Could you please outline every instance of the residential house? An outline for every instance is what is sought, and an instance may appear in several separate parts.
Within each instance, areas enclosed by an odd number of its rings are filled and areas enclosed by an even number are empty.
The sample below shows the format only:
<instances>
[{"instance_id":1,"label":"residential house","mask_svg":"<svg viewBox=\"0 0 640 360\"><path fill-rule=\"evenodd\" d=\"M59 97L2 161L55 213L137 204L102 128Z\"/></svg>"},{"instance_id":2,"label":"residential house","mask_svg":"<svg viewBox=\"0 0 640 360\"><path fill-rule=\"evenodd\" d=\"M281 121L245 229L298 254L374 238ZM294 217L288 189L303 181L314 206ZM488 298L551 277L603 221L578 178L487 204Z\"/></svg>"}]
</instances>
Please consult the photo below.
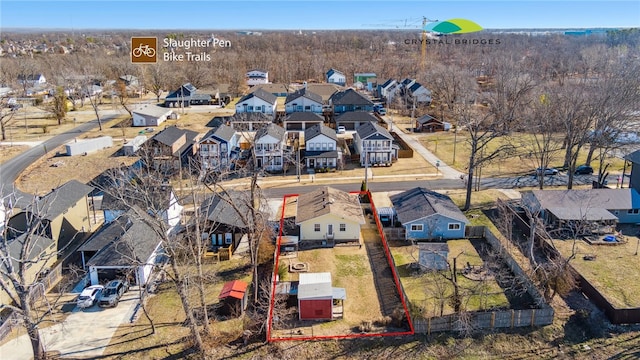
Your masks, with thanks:
<instances>
[{"instance_id":1,"label":"residential house","mask_svg":"<svg viewBox=\"0 0 640 360\"><path fill-rule=\"evenodd\" d=\"M351 112L346 112L340 115L335 118L336 126L344 126L346 130L356 130L362 125L366 123L371 123L378 124L378 119L373 115L369 112L363 111L349 111Z\"/></svg>"},{"instance_id":2,"label":"residential house","mask_svg":"<svg viewBox=\"0 0 640 360\"><path fill-rule=\"evenodd\" d=\"M126 86L132 86L137 87L140 85L138 77L137 77L133 75L123 75L119 77L119 80L123 82Z\"/></svg>"},{"instance_id":3,"label":"residential house","mask_svg":"<svg viewBox=\"0 0 640 360\"><path fill-rule=\"evenodd\" d=\"M249 94L258 90L262 90L268 93L270 93L277 97L285 97L293 91L288 84L278 83L269 83L265 84L261 84L253 86L249 91Z\"/></svg>"},{"instance_id":4,"label":"residential house","mask_svg":"<svg viewBox=\"0 0 640 360\"><path fill-rule=\"evenodd\" d=\"M378 93L378 97L383 98L388 103L392 102L395 95L399 88L397 81L393 79L389 79L377 87Z\"/></svg>"},{"instance_id":5,"label":"residential house","mask_svg":"<svg viewBox=\"0 0 640 360\"><path fill-rule=\"evenodd\" d=\"M164 106L173 108L180 107L188 107L192 105L207 105L211 103L211 96L208 94L202 94L198 92L197 88L190 83L188 83L183 85L179 88L168 95L165 99Z\"/></svg>"},{"instance_id":6,"label":"residential house","mask_svg":"<svg viewBox=\"0 0 640 360\"><path fill-rule=\"evenodd\" d=\"M335 130L322 124L318 124L306 129L304 133L305 147L305 154L304 156L307 168L324 168L335 169L341 160L341 154L337 147L337 143L338 139Z\"/></svg>"},{"instance_id":7,"label":"residential house","mask_svg":"<svg viewBox=\"0 0 640 360\"><path fill-rule=\"evenodd\" d=\"M300 273L299 278L297 295L299 314L299 320L331 320L335 318L333 306L337 299L343 302L346 298L346 292L344 288L338 288L332 287L331 272L321 272L319 273ZM341 308L344 308L342 304Z\"/></svg>"},{"instance_id":8,"label":"residential house","mask_svg":"<svg viewBox=\"0 0 640 360\"><path fill-rule=\"evenodd\" d=\"M25 74L18 75L18 82L23 85L32 86L34 86L46 84L47 81L44 75L40 73L35 73L37 74L33 74L23 75Z\"/></svg>"},{"instance_id":9,"label":"residential house","mask_svg":"<svg viewBox=\"0 0 640 360\"><path fill-rule=\"evenodd\" d=\"M154 267L161 261L163 236L159 235L151 226L152 221L142 209L130 209L111 222L106 223L89 239L78 249L81 254L84 267L89 272L91 285L98 285L109 279L117 277L126 277L129 282L142 286L148 282Z\"/></svg>"},{"instance_id":10,"label":"residential house","mask_svg":"<svg viewBox=\"0 0 640 360\"><path fill-rule=\"evenodd\" d=\"M190 130L182 129L171 125L155 135L145 143L142 149L142 155L147 165L164 172L171 173L182 171L182 169L188 170L190 159L196 154L199 137L198 133Z\"/></svg>"},{"instance_id":11,"label":"residential house","mask_svg":"<svg viewBox=\"0 0 640 360\"><path fill-rule=\"evenodd\" d=\"M393 137L387 130L375 123L371 122L366 122L357 128L354 134L354 143L356 150L360 155L360 163L362 166L369 165L384 165L389 166L397 158L399 147L393 143Z\"/></svg>"},{"instance_id":12,"label":"residential house","mask_svg":"<svg viewBox=\"0 0 640 360\"><path fill-rule=\"evenodd\" d=\"M316 190L298 195L295 224L299 227L299 247L332 246L338 243L358 242L360 238L360 226L365 224L362 208L357 194L351 194L326 186Z\"/></svg>"},{"instance_id":13,"label":"residential house","mask_svg":"<svg viewBox=\"0 0 640 360\"><path fill-rule=\"evenodd\" d=\"M332 68L326 72L326 81L329 83L336 84L341 86L345 86L346 84L346 76L341 72L335 69Z\"/></svg>"},{"instance_id":14,"label":"residential house","mask_svg":"<svg viewBox=\"0 0 640 360\"><path fill-rule=\"evenodd\" d=\"M294 112L287 115L283 120L283 126L285 130L290 131L304 131L309 128L316 125L324 123L324 118L318 114L310 112Z\"/></svg>"},{"instance_id":15,"label":"residential house","mask_svg":"<svg viewBox=\"0 0 640 360\"><path fill-rule=\"evenodd\" d=\"M152 185L140 187L133 185L139 181L135 178L131 180L134 184L114 185L104 190L101 206L105 223L112 222L126 212L133 206L143 209L148 214L162 220L167 229L167 233L173 233L177 231L182 219L183 207L179 202L175 193L171 185Z\"/></svg>"},{"instance_id":16,"label":"residential house","mask_svg":"<svg viewBox=\"0 0 640 360\"><path fill-rule=\"evenodd\" d=\"M640 192L640 150L637 150L629 154L624 157L625 160L631 162L631 171L629 183L629 187L633 188L638 192Z\"/></svg>"},{"instance_id":17,"label":"residential house","mask_svg":"<svg viewBox=\"0 0 640 360\"><path fill-rule=\"evenodd\" d=\"M409 94L417 103L430 104L432 100L431 95L431 91L426 88L419 83L414 82L411 86L407 88Z\"/></svg>"},{"instance_id":18,"label":"residential house","mask_svg":"<svg viewBox=\"0 0 640 360\"><path fill-rule=\"evenodd\" d=\"M328 104L330 99L332 95L339 91L344 90L342 86L336 84L318 83L311 83L306 85L306 87L309 91L321 96L323 104Z\"/></svg>"},{"instance_id":19,"label":"residential house","mask_svg":"<svg viewBox=\"0 0 640 360\"><path fill-rule=\"evenodd\" d=\"M427 114L417 119L415 127L416 131L425 132L432 132L447 131L451 129L451 124L447 122L444 122L433 117Z\"/></svg>"},{"instance_id":20,"label":"residential house","mask_svg":"<svg viewBox=\"0 0 640 360\"><path fill-rule=\"evenodd\" d=\"M246 74L246 82L248 86L252 86L262 84L268 84L269 82L268 75L268 71L263 70L259 69L255 69L248 71Z\"/></svg>"},{"instance_id":21,"label":"residential house","mask_svg":"<svg viewBox=\"0 0 640 360\"><path fill-rule=\"evenodd\" d=\"M372 112L374 103L361 94L352 89L347 89L345 90L334 93L329 100L329 103L333 108L335 114L339 114L351 111L361 111Z\"/></svg>"},{"instance_id":22,"label":"residential house","mask_svg":"<svg viewBox=\"0 0 640 360\"><path fill-rule=\"evenodd\" d=\"M201 231L203 232L203 239L211 240L208 246L210 250L217 251L223 248L231 248L231 252L235 252L240 244L241 240L246 237L253 228L250 202L248 197L245 193L233 191L228 191L223 194L215 194L202 201L200 208L200 213L206 218L205 222L200 224Z\"/></svg>"},{"instance_id":23,"label":"residential house","mask_svg":"<svg viewBox=\"0 0 640 360\"><path fill-rule=\"evenodd\" d=\"M286 162L285 153L285 129L275 124L272 123L257 130L255 135L254 142L255 164L256 168L260 168L269 171L282 171L285 160Z\"/></svg>"},{"instance_id":24,"label":"residential house","mask_svg":"<svg viewBox=\"0 0 640 360\"><path fill-rule=\"evenodd\" d=\"M264 127L274 122L273 121L273 116L266 114L265 113L253 113L244 113L236 114L229 119L229 123L231 127L235 130L239 132L245 132L247 131L252 132Z\"/></svg>"},{"instance_id":25,"label":"residential house","mask_svg":"<svg viewBox=\"0 0 640 360\"><path fill-rule=\"evenodd\" d=\"M464 238L466 226L469 222L460 210L447 195L441 194L421 187L417 187L389 197L397 215L398 220L405 229L405 240L414 240L455 239Z\"/></svg>"},{"instance_id":26,"label":"residential house","mask_svg":"<svg viewBox=\"0 0 640 360\"><path fill-rule=\"evenodd\" d=\"M277 103L277 98L276 96L261 89L259 89L242 97L236 104L236 114L247 113L259 113L273 115L275 114Z\"/></svg>"},{"instance_id":27,"label":"residential house","mask_svg":"<svg viewBox=\"0 0 640 360\"><path fill-rule=\"evenodd\" d=\"M209 131L200 141L198 151L200 161L203 171L210 170L215 170L228 169L234 159L238 157L240 149L239 146L240 135L236 133L232 127L223 124Z\"/></svg>"},{"instance_id":28,"label":"residential house","mask_svg":"<svg viewBox=\"0 0 640 360\"><path fill-rule=\"evenodd\" d=\"M577 234L588 233L594 229L606 226L613 226L618 223L625 224L631 224L640 223L640 194L634 189L605 189L555 190L539 190L523 193L522 198L523 205L530 209L532 213L537 214L549 225L558 229L565 229Z\"/></svg>"},{"instance_id":29,"label":"residential house","mask_svg":"<svg viewBox=\"0 0 640 360\"><path fill-rule=\"evenodd\" d=\"M144 94L145 90L144 88L144 84L140 83L138 77L131 75L123 75L119 77L118 82L122 83L125 87L126 94L131 97L140 97Z\"/></svg>"},{"instance_id":30,"label":"residential house","mask_svg":"<svg viewBox=\"0 0 640 360\"><path fill-rule=\"evenodd\" d=\"M162 107L152 104L146 104L132 111L133 125L135 127L143 127L158 126L166 120L169 119L173 112L173 110Z\"/></svg>"},{"instance_id":31,"label":"residential house","mask_svg":"<svg viewBox=\"0 0 640 360\"><path fill-rule=\"evenodd\" d=\"M323 109L323 101L321 96L309 91L305 87L287 96L285 102L285 113L290 114L296 112L307 112L322 113Z\"/></svg>"},{"instance_id":32,"label":"residential house","mask_svg":"<svg viewBox=\"0 0 640 360\"><path fill-rule=\"evenodd\" d=\"M360 88L361 83L361 88L365 88L369 91L374 91L377 87L377 75L374 73L354 73L354 85Z\"/></svg>"}]
</instances>

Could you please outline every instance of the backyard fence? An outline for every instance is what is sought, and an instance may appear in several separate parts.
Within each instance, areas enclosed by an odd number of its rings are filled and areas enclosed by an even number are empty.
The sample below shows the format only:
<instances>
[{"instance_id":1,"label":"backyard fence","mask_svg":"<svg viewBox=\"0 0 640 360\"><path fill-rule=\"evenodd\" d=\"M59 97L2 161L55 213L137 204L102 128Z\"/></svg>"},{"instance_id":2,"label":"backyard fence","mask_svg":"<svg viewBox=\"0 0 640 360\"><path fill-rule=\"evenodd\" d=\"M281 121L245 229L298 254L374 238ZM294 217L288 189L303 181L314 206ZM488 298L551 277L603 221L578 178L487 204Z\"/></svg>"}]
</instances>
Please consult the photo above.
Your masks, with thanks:
<instances>
[{"instance_id":1,"label":"backyard fence","mask_svg":"<svg viewBox=\"0 0 640 360\"><path fill-rule=\"evenodd\" d=\"M398 152L398 158L412 158L414 152L412 148L395 132L390 132L393 137L395 142L399 144L400 148Z\"/></svg>"}]
</instances>

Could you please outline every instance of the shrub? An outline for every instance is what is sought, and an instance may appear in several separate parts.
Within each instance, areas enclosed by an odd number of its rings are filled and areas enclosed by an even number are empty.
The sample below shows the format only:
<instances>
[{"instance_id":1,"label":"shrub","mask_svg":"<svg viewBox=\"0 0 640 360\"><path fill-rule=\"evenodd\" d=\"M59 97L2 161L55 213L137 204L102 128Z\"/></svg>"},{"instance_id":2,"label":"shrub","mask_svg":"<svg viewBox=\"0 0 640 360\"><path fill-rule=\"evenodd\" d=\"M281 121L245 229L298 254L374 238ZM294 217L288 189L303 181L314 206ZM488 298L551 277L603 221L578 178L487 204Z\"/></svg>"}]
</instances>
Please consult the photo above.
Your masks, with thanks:
<instances>
[{"instance_id":1,"label":"shrub","mask_svg":"<svg viewBox=\"0 0 640 360\"><path fill-rule=\"evenodd\" d=\"M363 321L359 326L358 328L360 332L367 333L372 331L373 329L373 325L371 321Z\"/></svg>"}]
</instances>

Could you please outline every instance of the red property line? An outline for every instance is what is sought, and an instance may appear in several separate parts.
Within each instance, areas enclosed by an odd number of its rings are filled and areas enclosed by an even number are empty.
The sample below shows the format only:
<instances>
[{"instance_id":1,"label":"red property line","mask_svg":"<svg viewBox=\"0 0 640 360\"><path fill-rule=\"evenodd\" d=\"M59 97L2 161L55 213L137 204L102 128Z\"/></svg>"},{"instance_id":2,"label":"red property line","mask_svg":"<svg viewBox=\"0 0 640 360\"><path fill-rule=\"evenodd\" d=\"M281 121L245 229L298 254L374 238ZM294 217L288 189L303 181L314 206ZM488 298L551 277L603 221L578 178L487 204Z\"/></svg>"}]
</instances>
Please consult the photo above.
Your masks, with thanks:
<instances>
[{"instance_id":1,"label":"red property line","mask_svg":"<svg viewBox=\"0 0 640 360\"><path fill-rule=\"evenodd\" d=\"M305 337L271 338L271 332L273 321L273 309L275 301L275 295L277 282L276 279L279 263L280 249L286 204L288 198L297 197L299 194L288 194L283 197L283 205L277 242L276 249L275 265L272 277L272 291L266 332L267 332L267 342L287 341L324 340L329 340L374 337L391 336L414 335L414 327L410 317L404 294L400 285L399 278L395 269L381 224L377 214L371 193L368 191L356 191L349 194L367 195L372 208L372 215L374 216L376 223L383 245L387 259L388 264L391 269L395 284L402 303L406 318L409 324L410 331L400 332L356 334L345 335L309 336Z\"/></svg>"}]
</instances>

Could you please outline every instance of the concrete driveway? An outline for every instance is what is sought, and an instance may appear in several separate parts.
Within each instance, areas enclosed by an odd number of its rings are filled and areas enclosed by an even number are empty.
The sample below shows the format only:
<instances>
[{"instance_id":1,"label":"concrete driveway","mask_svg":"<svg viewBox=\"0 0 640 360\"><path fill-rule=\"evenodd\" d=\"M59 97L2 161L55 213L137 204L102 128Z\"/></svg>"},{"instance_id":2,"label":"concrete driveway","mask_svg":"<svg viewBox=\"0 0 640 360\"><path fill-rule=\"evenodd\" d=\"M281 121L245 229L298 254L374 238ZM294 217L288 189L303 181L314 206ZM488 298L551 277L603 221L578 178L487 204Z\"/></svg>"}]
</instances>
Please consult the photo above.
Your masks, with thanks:
<instances>
[{"instance_id":1,"label":"concrete driveway","mask_svg":"<svg viewBox=\"0 0 640 360\"><path fill-rule=\"evenodd\" d=\"M59 357L86 358L92 358L102 355L112 336L120 325L129 321L133 314L139 301L138 288L134 287L127 292L120 301L118 306L114 308L101 308L96 305L84 310L74 307L63 323L46 328L41 331L46 351L59 352ZM25 334L0 346L0 359L7 360L27 360L33 358L30 342L27 335Z\"/></svg>"}]
</instances>

